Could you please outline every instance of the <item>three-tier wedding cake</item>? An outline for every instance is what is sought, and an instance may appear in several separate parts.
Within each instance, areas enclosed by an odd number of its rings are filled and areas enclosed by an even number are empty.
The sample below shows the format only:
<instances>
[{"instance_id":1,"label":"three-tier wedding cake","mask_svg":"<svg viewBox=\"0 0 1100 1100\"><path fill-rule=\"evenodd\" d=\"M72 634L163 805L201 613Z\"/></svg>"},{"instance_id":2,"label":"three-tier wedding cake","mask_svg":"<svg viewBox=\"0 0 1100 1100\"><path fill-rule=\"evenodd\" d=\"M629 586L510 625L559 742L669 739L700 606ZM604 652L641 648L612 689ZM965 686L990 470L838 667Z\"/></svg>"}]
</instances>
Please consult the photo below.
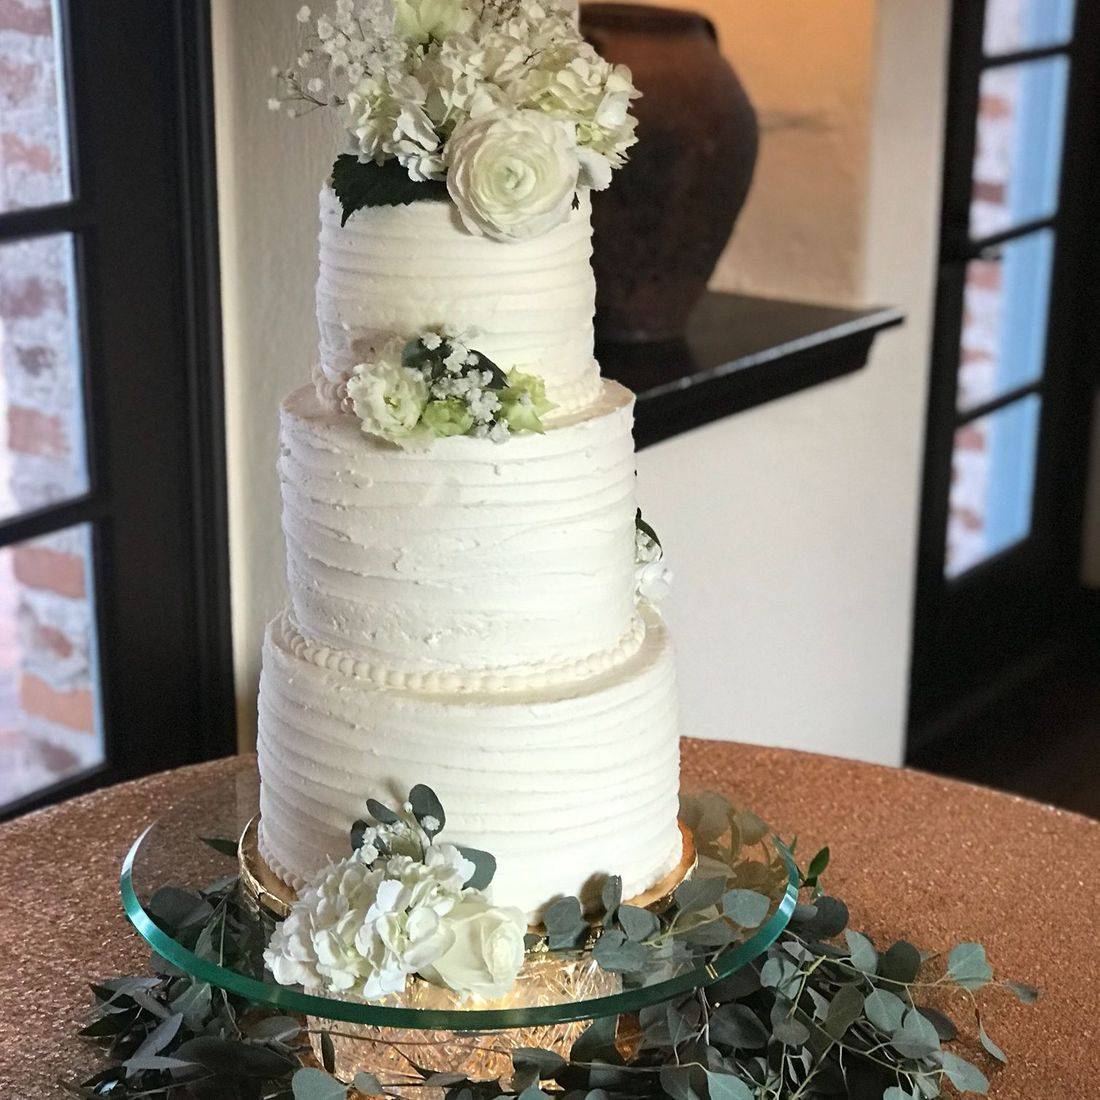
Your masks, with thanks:
<instances>
[{"instance_id":1,"label":"three-tier wedding cake","mask_svg":"<svg viewBox=\"0 0 1100 1100\"><path fill-rule=\"evenodd\" d=\"M599 61L553 4L432 2L376 5L385 34L346 4L316 22L316 43L284 77L292 100L338 107L355 142L320 193L319 352L312 379L281 403L279 461L291 604L266 630L259 704L260 853L282 880L299 888L347 850L347 834L369 796L391 804L418 782L432 787L447 806L447 838L495 854L494 897L536 918L549 900L618 874L626 897L647 890L679 863L678 746L672 655L664 626L649 597L660 550L636 509L631 392L601 377L593 353L590 188L605 185L632 137L630 74ZM317 56L341 93L302 72Z\"/></svg>"}]
</instances>

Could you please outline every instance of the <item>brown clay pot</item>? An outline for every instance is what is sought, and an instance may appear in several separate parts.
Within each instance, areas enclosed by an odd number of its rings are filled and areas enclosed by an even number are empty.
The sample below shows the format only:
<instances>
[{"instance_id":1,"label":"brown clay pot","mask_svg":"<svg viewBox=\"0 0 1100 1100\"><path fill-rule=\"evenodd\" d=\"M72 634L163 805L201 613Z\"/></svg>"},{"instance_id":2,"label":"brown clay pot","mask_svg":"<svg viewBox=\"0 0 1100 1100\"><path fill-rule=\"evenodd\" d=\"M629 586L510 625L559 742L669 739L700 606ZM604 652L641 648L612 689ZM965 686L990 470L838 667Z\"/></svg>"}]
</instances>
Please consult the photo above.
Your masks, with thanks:
<instances>
[{"instance_id":1,"label":"brown clay pot","mask_svg":"<svg viewBox=\"0 0 1100 1100\"><path fill-rule=\"evenodd\" d=\"M632 342L667 340L682 335L691 310L704 291L748 193L759 145L756 114L741 83L720 53L714 24L699 14L636 4L592 3L581 7L582 33L607 60L628 65L643 97L635 102L639 139L626 166L615 173L611 189L594 195L594 265L597 283L596 335L603 341Z\"/></svg>"}]
</instances>

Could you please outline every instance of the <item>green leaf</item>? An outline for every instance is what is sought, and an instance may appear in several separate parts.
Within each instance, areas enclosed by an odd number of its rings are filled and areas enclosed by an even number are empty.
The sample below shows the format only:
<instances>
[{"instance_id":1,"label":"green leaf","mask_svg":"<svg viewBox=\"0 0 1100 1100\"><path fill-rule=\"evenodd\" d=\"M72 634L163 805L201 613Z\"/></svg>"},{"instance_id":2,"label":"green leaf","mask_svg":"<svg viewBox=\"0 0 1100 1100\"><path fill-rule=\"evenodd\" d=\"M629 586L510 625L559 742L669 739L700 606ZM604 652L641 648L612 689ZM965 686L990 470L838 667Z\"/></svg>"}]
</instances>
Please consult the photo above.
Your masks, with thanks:
<instances>
[{"instance_id":1,"label":"green leaf","mask_svg":"<svg viewBox=\"0 0 1100 1100\"><path fill-rule=\"evenodd\" d=\"M760 983L767 988L774 988L781 993L790 992L798 985L800 971L797 965L789 959L777 957L772 957L765 962L760 972Z\"/></svg>"},{"instance_id":2,"label":"green leaf","mask_svg":"<svg viewBox=\"0 0 1100 1100\"><path fill-rule=\"evenodd\" d=\"M628 939L637 942L644 941L660 929L659 919L648 910L628 905L619 905L617 915L618 921Z\"/></svg>"},{"instance_id":3,"label":"green leaf","mask_svg":"<svg viewBox=\"0 0 1100 1100\"><path fill-rule=\"evenodd\" d=\"M358 820L353 823L350 832L351 849L357 853L364 845L365 833L371 827L368 822L362 820Z\"/></svg>"},{"instance_id":4,"label":"green leaf","mask_svg":"<svg viewBox=\"0 0 1100 1100\"><path fill-rule=\"evenodd\" d=\"M817 912L805 927L810 936L820 939L830 939L841 934L848 924L849 914L847 906L841 900L824 895L815 899L814 906Z\"/></svg>"},{"instance_id":5,"label":"green leaf","mask_svg":"<svg viewBox=\"0 0 1100 1100\"><path fill-rule=\"evenodd\" d=\"M209 847L223 855L235 860L238 858L238 854L239 842L230 838L220 837L204 837L199 838Z\"/></svg>"},{"instance_id":6,"label":"green leaf","mask_svg":"<svg viewBox=\"0 0 1100 1100\"><path fill-rule=\"evenodd\" d=\"M975 943L962 943L952 949L948 957L947 975L959 986L972 991L981 988L993 978L992 970L986 958L986 954L982 945Z\"/></svg>"},{"instance_id":7,"label":"green leaf","mask_svg":"<svg viewBox=\"0 0 1100 1100\"><path fill-rule=\"evenodd\" d=\"M472 876L464 885L468 888L480 890L485 890L492 882L495 876L497 868L497 861L491 853L462 845L455 845L464 857L474 864L475 870Z\"/></svg>"},{"instance_id":8,"label":"green leaf","mask_svg":"<svg viewBox=\"0 0 1100 1100\"><path fill-rule=\"evenodd\" d=\"M571 1061L583 1063L594 1062L604 1062L614 1066L622 1065L622 1059L615 1044L617 1016L607 1016L595 1019L573 1043L570 1054Z\"/></svg>"},{"instance_id":9,"label":"green leaf","mask_svg":"<svg viewBox=\"0 0 1100 1100\"><path fill-rule=\"evenodd\" d=\"M753 1100L755 1093L741 1078L727 1074L706 1070L706 1076L709 1100Z\"/></svg>"},{"instance_id":10,"label":"green leaf","mask_svg":"<svg viewBox=\"0 0 1100 1100\"><path fill-rule=\"evenodd\" d=\"M365 1096L376 1096L384 1094L384 1087L380 1082L376 1076L365 1071L358 1071L354 1078L352 1084L357 1091Z\"/></svg>"},{"instance_id":11,"label":"green leaf","mask_svg":"<svg viewBox=\"0 0 1100 1100\"><path fill-rule=\"evenodd\" d=\"M1007 1064L1008 1059L1004 1052L990 1037L986 1031L983 1024L979 1019L979 1035L980 1041L983 1047L989 1054L1002 1063Z\"/></svg>"},{"instance_id":12,"label":"green leaf","mask_svg":"<svg viewBox=\"0 0 1100 1100\"><path fill-rule=\"evenodd\" d=\"M741 927L748 928L758 927L766 917L771 905L770 899L757 891L742 889L735 889L726 892L721 899L723 913Z\"/></svg>"},{"instance_id":13,"label":"green leaf","mask_svg":"<svg viewBox=\"0 0 1100 1100\"><path fill-rule=\"evenodd\" d=\"M320 1045L322 1065L326 1071L331 1074L335 1074L335 1051L332 1037L328 1031L322 1031L320 1035Z\"/></svg>"},{"instance_id":14,"label":"green leaf","mask_svg":"<svg viewBox=\"0 0 1100 1100\"><path fill-rule=\"evenodd\" d=\"M878 965L878 954L871 940L863 934L851 929L846 929L844 935L852 965L865 974L872 975L876 973Z\"/></svg>"},{"instance_id":15,"label":"green leaf","mask_svg":"<svg viewBox=\"0 0 1100 1100\"><path fill-rule=\"evenodd\" d=\"M244 1030L248 1038L262 1042L277 1042L286 1043L298 1037L303 1031L303 1024L301 1020L293 1017L280 1015L265 1017L251 1023Z\"/></svg>"},{"instance_id":16,"label":"green leaf","mask_svg":"<svg viewBox=\"0 0 1100 1100\"><path fill-rule=\"evenodd\" d=\"M580 947L589 933L588 926L584 920L579 900L575 897L564 897L558 899L547 908L543 915L543 922L551 949L558 950Z\"/></svg>"},{"instance_id":17,"label":"green leaf","mask_svg":"<svg viewBox=\"0 0 1100 1100\"><path fill-rule=\"evenodd\" d=\"M766 1045L768 1038L768 1029L752 1009L745 1005L733 1003L724 1005L713 1011L710 1018L710 1031L712 1042L735 1051L761 1049Z\"/></svg>"},{"instance_id":18,"label":"green leaf","mask_svg":"<svg viewBox=\"0 0 1100 1100\"><path fill-rule=\"evenodd\" d=\"M612 923L622 900L622 880L620 876L608 876L603 882L601 888L601 901L604 911L604 924L608 927Z\"/></svg>"},{"instance_id":19,"label":"green leaf","mask_svg":"<svg viewBox=\"0 0 1100 1100\"><path fill-rule=\"evenodd\" d=\"M988 1091L989 1081L979 1068L964 1059L946 1051L938 1053L937 1058L945 1073L953 1086L959 1091L964 1093L969 1092L985 1095Z\"/></svg>"},{"instance_id":20,"label":"green leaf","mask_svg":"<svg viewBox=\"0 0 1100 1100\"><path fill-rule=\"evenodd\" d=\"M901 1025L907 1006L901 998L886 990L876 989L865 998L863 1012L874 1026L888 1035L892 1035Z\"/></svg>"},{"instance_id":21,"label":"green leaf","mask_svg":"<svg viewBox=\"0 0 1100 1100\"><path fill-rule=\"evenodd\" d=\"M420 201L445 201L449 198L446 185L439 181L418 182L411 179L406 169L395 158L377 166L374 162L362 162L355 154L341 154L335 161L332 172L332 185L343 209L342 226L346 224L351 215L361 209L370 207L404 205Z\"/></svg>"},{"instance_id":22,"label":"green leaf","mask_svg":"<svg viewBox=\"0 0 1100 1100\"><path fill-rule=\"evenodd\" d=\"M1016 995L1019 1000L1025 1004L1033 1004L1038 1000L1041 994L1039 989L1033 986L1027 984L1009 980L1005 980L1002 984Z\"/></svg>"},{"instance_id":23,"label":"green leaf","mask_svg":"<svg viewBox=\"0 0 1100 1100\"><path fill-rule=\"evenodd\" d=\"M899 1086L891 1086L882 1094L882 1100L913 1100L913 1094Z\"/></svg>"},{"instance_id":24,"label":"green leaf","mask_svg":"<svg viewBox=\"0 0 1100 1100\"><path fill-rule=\"evenodd\" d=\"M823 1028L831 1038L839 1041L851 1026L863 1013L865 998L857 985L848 984L841 987L830 1002Z\"/></svg>"},{"instance_id":25,"label":"green leaf","mask_svg":"<svg viewBox=\"0 0 1100 1100\"><path fill-rule=\"evenodd\" d=\"M168 885L158 888L150 898L146 908L155 922L170 935L175 935L184 929L198 927L213 915L214 909L206 899L191 891Z\"/></svg>"},{"instance_id":26,"label":"green leaf","mask_svg":"<svg viewBox=\"0 0 1100 1100\"><path fill-rule=\"evenodd\" d=\"M717 905L725 891L726 879L719 877L701 879L690 879L676 888L674 896L679 910L683 913L696 912Z\"/></svg>"},{"instance_id":27,"label":"green leaf","mask_svg":"<svg viewBox=\"0 0 1100 1100\"><path fill-rule=\"evenodd\" d=\"M627 940L624 933L616 929L605 930L597 941L593 950L593 957L600 967L608 972L629 973L643 970L649 958L649 952L646 947L639 943Z\"/></svg>"},{"instance_id":28,"label":"green leaf","mask_svg":"<svg viewBox=\"0 0 1100 1100\"><path fill-rule=\"evenodd\" d=\"M958 1032L957 1028L953 1021L941 1011L931 1006L917 1006L919 1012L926 1017L933 1026L942 1042L950 1042L957 1038Z\"/></svg>"},{"instance_id":29,"label":"green leaf","mask_svg":"<svg viewBox=\"0 0 1100 1100\"><path fill-rule=\"evenodd\" d=\"M400 819L398 814L380 802L372 798L366 799L366 805L369 815L376 821L383 824L396 824Z\"/></svg>"},{"instance_id":30,"label":"green leaf","mask_svg":"<svg viewBox=\"0 0 1100 1100\"><path fill-rule=\"evenodd\" d=\"M830 861L830 849L826 846L819 850L811 860L802 883L807 886L815 886L819 878L825 871Z\"/></svg>"},{"instance_id":31,"label":"green leaf","mask_svg":"<svg viewBox=\"0 0 1100 1100\"><path fill-rule=\"evenodd\" d=\"M294 1100L346 1100L348 1088L323 1071L313 1068L301 1068L292 1077L292 1089Z\"/></svg>"},{"instance_id":32,"label":"green leaf","mask_svg":"<svg viewBox=\"0 0 1100 1100\"><path fill-rule=\"evenodd\" d=\"M698 1067L687 1065L666 1065L661 1067L659 1077L662 1094L674 1100L706 1100L706 1088L708 1084L705 1071Z\"/></svg>"},{"instance_id":33,"label":"green leaf","mask_svg":"<svg viewBox=\"0 0 1100 1100\"><path fill-rule=\"evenodd\" d=\"M809 1029L791 1014L791 1002L782 997L778 997L772 1009L770 1018L772 1038L787 1046L799 1047L806 1043L810 1035Z\"/></svg>"},{"instance_id":34,"label":"green leaf","mask_svg":"<svg viewBox=\"0 0 1100 1100\"><path fill-rule=\"evenodd\" d=\"M659 547L661 547L661 542L655 531L643 518L640 506L636 512L635 523L636 529L655 543Z\"/></svg>"},{"instance_id":35,"label":"green leaf","mask_svg":"<svg viewBox=\"0 0 1100 1100\"><path fill-rule=\"evenodd\" d=\"M894 944L880 957L878 970L879 976L896 983L908 984L914 981L920 969L922 960L919 950L906 941L899 941Z\"/></svg>"},{"instance_id":36,"label":"green leaf","mask_svg":"<svg viewBox=\"0 0 1100 1100\"><path fill-rule=\"evenodd\" d=\"M431 788L423 784L417 784L410 791L409 799L413 813L417 821L429 836L434 838L444 828L446 819L443 807L438 797Z\"/></svg>"},{"instance_id":37,"label":"green leaf","mask_svg":"<svg viewBox=\"0 0 1100 1100\"><path fill-rule=\"evenodd\" d=\"M532 1047L521 1047L515 1049L512 1053L513 1066L517 1071L525 1069L533 1070L537 1075L539 1079L551 1079L567 1065L566 1061L558 1054L547 1049Z\"/></svg>"},{"instance_id":38,"label":"green leaf","mask_svg":"<svg viewBox=\"0 0 1100 1100\"><path fill-rule=\"evenodd\" d=\"M267 1079L282 1076L289 1072L296 1062L281 1054L266 1047L209 1036L198 1036L184 1041L174 1053L176 1057L197 1063L213 1073L239 1077Z\"/></svg>"},{"instance_id":39,"label":"green leaf","mask_svg":"<svg viewBox=\"0 0 1100 1100\"><path fill-rule=\"evenodd\" d=\"M939 1049L939 1038L933 1025L917 1010L911 1009L906 1012L901 1027L892 1035L891 1044L896 1051L904 1057L917 1059L926 1057Z\"/></svg>"}]
</instances>

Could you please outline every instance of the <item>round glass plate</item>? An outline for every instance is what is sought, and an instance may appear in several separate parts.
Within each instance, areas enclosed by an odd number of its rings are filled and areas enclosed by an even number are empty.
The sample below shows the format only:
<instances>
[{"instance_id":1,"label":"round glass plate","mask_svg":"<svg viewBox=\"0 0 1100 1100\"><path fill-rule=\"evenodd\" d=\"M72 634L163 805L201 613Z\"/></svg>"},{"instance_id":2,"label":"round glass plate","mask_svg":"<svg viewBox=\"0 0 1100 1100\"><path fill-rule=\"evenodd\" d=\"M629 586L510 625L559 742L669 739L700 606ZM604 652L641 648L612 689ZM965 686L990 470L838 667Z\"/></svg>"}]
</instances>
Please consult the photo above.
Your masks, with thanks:
<instances>
[{"instance_id":1,"label":"round glass plate","mask_svg":"<svg viewBox=\"0 0 1100 1100\"><path fill-rule=\"evenodd\" d=\"M563 1023L635 1011L728 976L765 952L787 926L797 898L798 873L788 857L767 839L743 851L729 871L729 886L755 890L771 900L766 918L753 929L734 929L734 940L717 946L678 941L674 951L654 952L642 972L613 975L598 968L590 951L551 954L532 952L515 989L498 1003L456 1002L448 992L414 979L405 995L374 1002L316 994L277 984L263 965L262 953L275 922L271 916L255 913L239 895L231 895L225 906L238 948L230 958L218 950L217 937L167 934L162 916L166 906L187 904L178 890L199 893L236 876L237 865L228 843L211 846L211 838L234 844L258 809L258 776L246 774L210 787L201 794L170 806L135 842L122 867L121 890L124 909L141 936L161 958L187 974L256 1003L274 1006L291 1013L379 1027L477 1032Z\"/></svg>"}]
</instances>

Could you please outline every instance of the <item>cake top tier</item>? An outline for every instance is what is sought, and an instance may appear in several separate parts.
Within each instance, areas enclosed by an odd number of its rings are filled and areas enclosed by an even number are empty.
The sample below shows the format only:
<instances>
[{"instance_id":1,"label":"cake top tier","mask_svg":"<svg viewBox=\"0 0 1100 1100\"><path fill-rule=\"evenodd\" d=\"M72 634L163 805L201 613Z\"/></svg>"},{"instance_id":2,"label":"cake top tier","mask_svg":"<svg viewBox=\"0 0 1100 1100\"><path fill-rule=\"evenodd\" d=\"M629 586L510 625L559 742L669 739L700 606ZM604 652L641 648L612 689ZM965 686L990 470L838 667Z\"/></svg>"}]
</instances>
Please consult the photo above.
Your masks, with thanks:
<instances>
[{"instance_id":1,"label":"cake top tier","mask_svg":"<svg viewBox=\"0 0 1100 1100\"><path fill-rule=\"evenodd\" d=\"M593 358L594 280L590 263L591 245L590 205L586 194L564 223L542 236L506 244L465 231L452 204L435 201L361 210L342 227L340 203L331 188L324 188L320 197L320 265L317 293L320 393L334 402L358 364L374 361L391 336L405 337L443 326L468 335L464 338L505 372L517 370L540 377L558 415L588 406L599 394L599 370Z\"/></svg>"}]
</instances>

